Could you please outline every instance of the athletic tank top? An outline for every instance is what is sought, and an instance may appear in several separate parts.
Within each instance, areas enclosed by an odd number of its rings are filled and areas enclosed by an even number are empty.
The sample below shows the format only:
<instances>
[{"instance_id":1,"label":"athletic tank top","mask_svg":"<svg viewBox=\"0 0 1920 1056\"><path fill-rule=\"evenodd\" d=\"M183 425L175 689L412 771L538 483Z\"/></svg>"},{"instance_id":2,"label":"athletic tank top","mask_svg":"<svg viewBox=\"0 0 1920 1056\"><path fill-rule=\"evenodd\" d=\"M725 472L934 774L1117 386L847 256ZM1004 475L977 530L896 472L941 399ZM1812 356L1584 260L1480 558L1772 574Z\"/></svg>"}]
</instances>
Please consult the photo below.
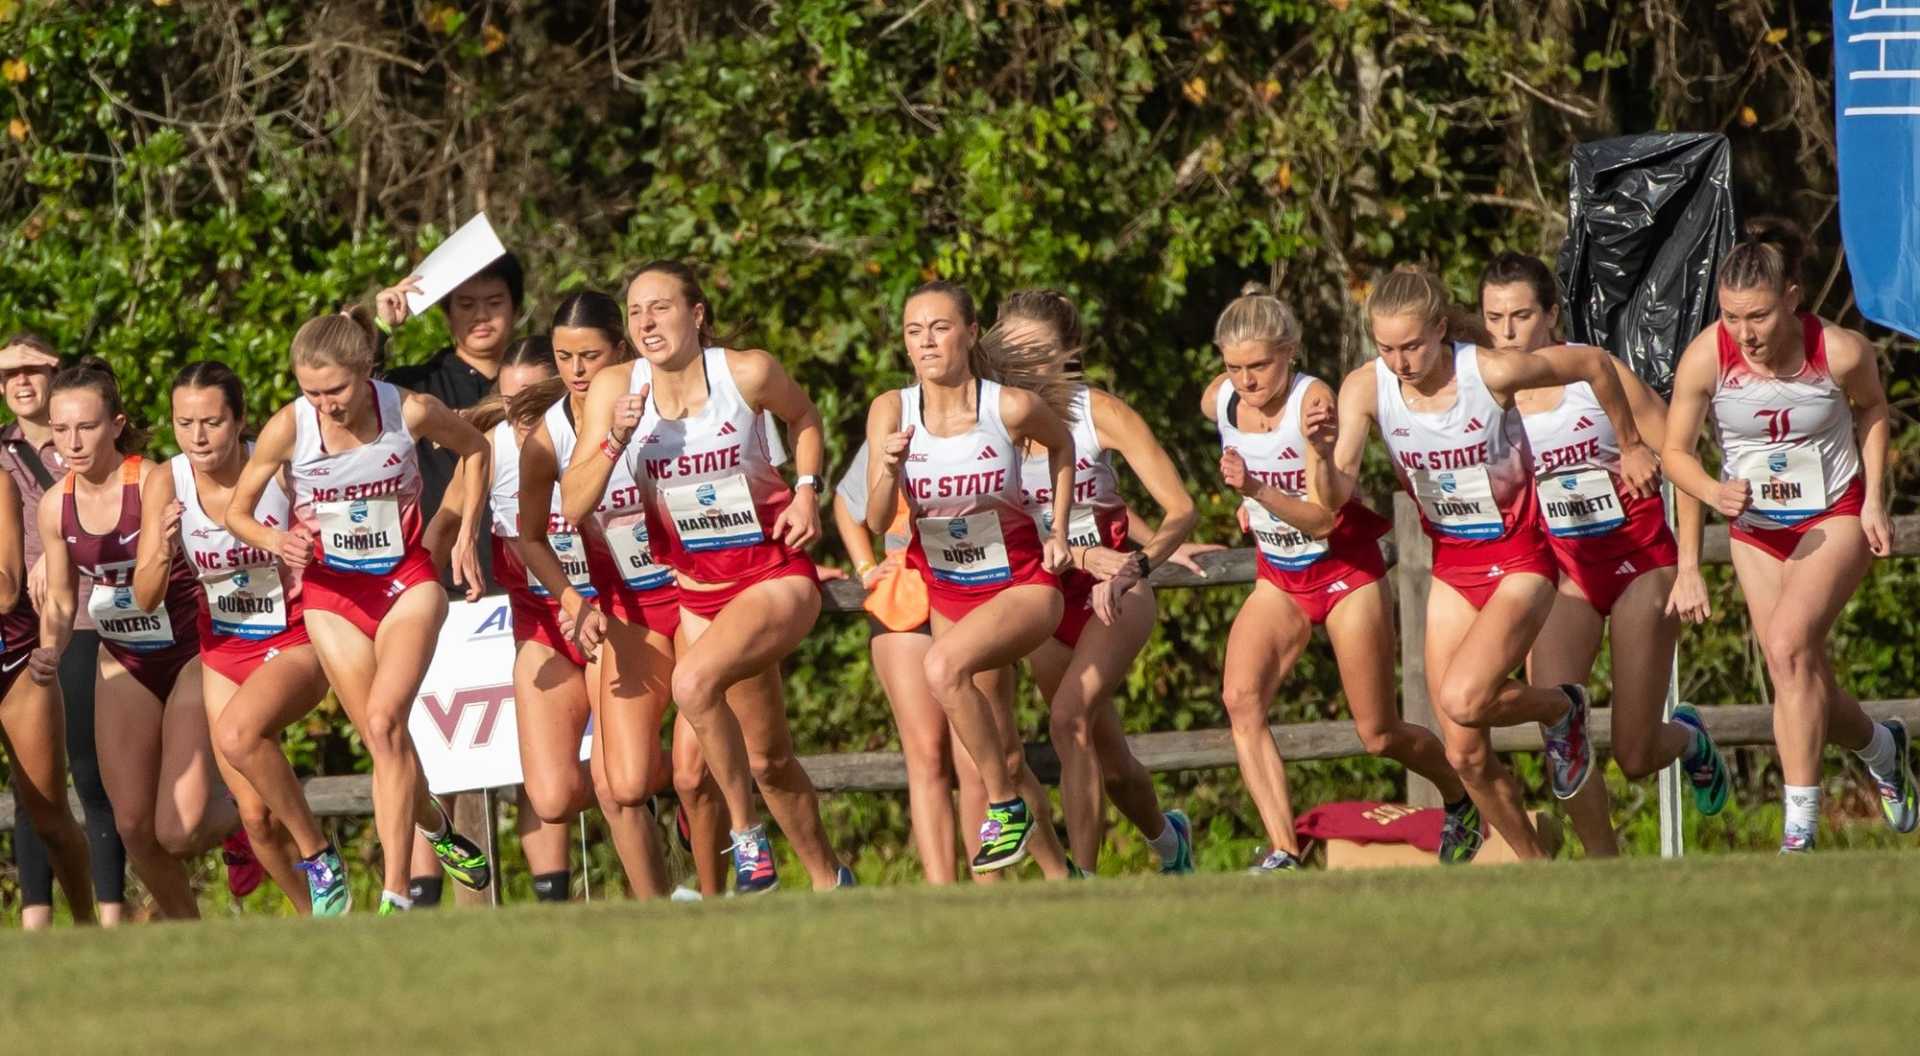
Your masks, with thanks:
<instances>
[{"instance_id":1,"label":"athletic tank top","mask_svg":"<svg viewBox=\"0 0 1920 1056\"><path fill-rule=\"evenodd\" d=\"M1806 363L1790 378L1767 377L1753 372L1724 326L1717 326L1719 368L1711 405L1714 426L1723 452L1722 479L1746 478L1751 484L1751 508L1736 521L1745 529L1765 529L1794 524L1824 512L1858 476L1861 467L1850 400L1829 371L1823 325L1816 315L1800 315Z\"/></svg>"},{"instance_id":2,"label":"athletic tank top","mask_svg":"<svg viewBox=\"0 0 1920 1056\"><path fill-rule=\"evenodd\" d=\"M1457 395L1453 406L1438 412L1415 412L1407 405L1398 376L1376 358L1377 419L1402 485L1418 503L1425 531L1438 542L1473 544L1505 540L1519 531L1536 531L1537 503L1526 431L1518 410L1500 407L1480 375L1477 347L1464 342L1453 345Z\"/></svg>"},{"instance_id":3,"label":"athletic tank top","mask_svg":"<svg viewBox=\"0 0 1920 1056\"><path fill-rule=\"evenodd\" d=\"M1620 451L1613 425L1601 408L1589 383L1579 382L1563 385L1561 400L1555 408L1524 414L1522 418L1533 457L1538 503L1547 531L1558 538L1575 538L1604 535L1620 530L1630 517L1624 500L1626 490L1620 476Z\"/></svg>"},{"instance_id":4,"label":"athletic tank top","mask_svg":"<svg viewBox=\"0 0 1920 1056\"><path fill-rule=\"evenodd\" d=\"M624 457L613 464L606 489L591 518L595 532L606 547L620 579L629 590L643 592L672 586L672 570L656 561L650 544L645 505L640 487L633 478L631 461ZM548 409L544 420L556 454L557 464L563 467L570 463L579 440L569 401L565 396ZM649 375L642 373L643 360L636 363L629 392L636 393Z\"/></svg>"},{"instance_id":5,"label":"athletic tank top","mask_svg":"<svg viewBox=\"0 0 1920 1056\"><path fill-rule=\"evenodd\" d=\"M990 586L1013 581L1016 568L1039 563L1042 542L1034 518L1027 513L1022 497L1022 458L1001 417L1001 385L984 379L976 380L976 421L972 428L952 437L936 437L924 422L922 386L900 390L902 431L912 430L900 482L915 523L908 557L923 566L935 585L966 588Z\"/></svg>"},{"instance_id":6,"label":"athletic tank top","mask_svg":"<svg viewBox=\"0 0 1920 1056\"><path fill-rule=\"evenodd\" d=\"M142 526L140 456L128 455L121 466L122 491L120 517L112 530L99 536L86 531L80 523L75 494L77 475L70 472L63 483L62 530L72 562L80 573L94 581L85 605L103 640L128 652L160 652L180 646L197 646L198 587L194 573L180 549L169 547L169 578L162 603L151 612L135 607L131 583Z\"/></svg>"},{"instance_id":7,"label":"athletic tank top","mask_svg":"<svg viewBox=\"0 0 1920 1056\"><path fill-rule=\"evenodd\" d=\"M650 394L624 461L647 496L648 531L654 558L699 583L723 583L752 577L788 561L791 551L771 538L772 526L791 500L792 491L773 464L765 417L748 405L731 374L725 350L717 347L703 351L708 397L701 409L681 419L664 419ZM641 359L634 364L632 392L651 382L652 365Z\"/></svg>"},{"instance_id":8,"label":"athletic tank top","mask_svg":"<svg viewBox=\"0 0 1920 1056\"><path fill-rule=\"evenodd\" d=\"M520 442L511 422L501 421L490 433L492 452L490 500L494 538L502 544L496 550L496 579L510 588L523 588L539 598L552 595L525 567L517 552L508 541L519 537L520 483ZM547 527L549 547L559 561L570 585L585 598L597 594L590 577L586 546L579 530L562 515L559 487L556 482L551 498Z\"/></svg>"},{"instance_id":9,"label":"athletic tank top","mask_svg":"<svg viewBox=\"0 0 1920 1056\"><path fill-rule=\"evenodd\" d=\"M1070 426L1075 449L1075 477L1068 535L1070 545L1078 547L1103 546L1119 550L1125 547L1128 530L1127 507L1118 490L1118 480L1109 452L1101 447L1096 426L1093 421L1090 389L1079 385L1073 397L1074 420ZM1022 501L1043 537L1051 532L1053 512L1053 486L1047 453L1036 447L1036 452L1022 461Z\"/></svg>"},{"instance_id":10,"label":"athletic tank top","mask_svg":"<svg viewBox=\"0 0 1920 1056\"><path fill-rule=\"evenodd\" d=\"M409 552L420 549L423 527L419 505L421 482L416 443L403 422L403 391L385 382L370 380L380 430L372 441L337 453L325 450L317 410L304 398L293 403L296 426L295 452L290 464L295 518L312 531L319 546L321 566L337 571L379 575L392 571Z\"/></svg>"},{"instance_id":11,"label":"athletic tank top","mask_svg":"<svg viewBox=\"0 0 1920 1056\"><path fill-rule=\"evenodd\" d=\"M183 454L169 460L177 499L184 507L179 524L184 551L202 589L211 634L257 640L274 637L300 619L299 580L287 572L276 554L243 543L230 533L220 519L209 516L201 502L191 464ZM291 502L277 477L269 482L252 514L265 527L284 530L291 524Z\"/></svg>"},{"instance_id":12,"label":"athletic tank top","mask_svg":"<svg viewBox=\"0 0 1920 1056\"><path fill-rule=\"evenodd\" d=\"M1222 383L1216 393L1215 414L1223 449L1235 448L1245 461L1249 475L1295 498L1307 498L1307 446L1300 424L1301 407L1315 378L1296 371L1286 396L1283 411L1273 430L1258 433L1244 432L1236 425L1240 396L1230 383ZM1272 514L1265 506L1248 496L1241 503L1262 559L1276 569L1291 572L1306 569L1330 553L1330 539L1317 539Z\"/></svg>"}]
</instances>

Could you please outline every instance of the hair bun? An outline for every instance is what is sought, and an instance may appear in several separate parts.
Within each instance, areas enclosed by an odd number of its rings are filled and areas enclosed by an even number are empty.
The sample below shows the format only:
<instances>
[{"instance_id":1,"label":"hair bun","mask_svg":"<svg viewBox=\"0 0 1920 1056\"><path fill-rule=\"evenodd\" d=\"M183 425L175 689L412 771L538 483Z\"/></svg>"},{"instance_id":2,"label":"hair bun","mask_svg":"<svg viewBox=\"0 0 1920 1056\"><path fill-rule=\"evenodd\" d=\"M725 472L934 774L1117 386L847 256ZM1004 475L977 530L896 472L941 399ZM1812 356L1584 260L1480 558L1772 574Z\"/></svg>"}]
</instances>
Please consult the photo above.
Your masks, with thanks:
<instances>
[{"instance_id":1,"label":"hair bun","mask_svg":"<svg viewBox=\"0 0 1920 1056\"><path fill-rule=\"evenodd\" d=\"M1791 258L1798 258L1804 255L1808 236L1795 221L1774 215L1750 217L1743 226L1744 241L1777 245Z\"/></svg>"},{"instance_id":2,"label":"hair bun","mask_svg":"<svg viewBox=\"0 0 1920 1056\"><path fill-rule=\"evenodd\" d=\"M70 369L101 372L113 376L115 372L112 366L103 358L95 354L88 353L80 356L72 363Z\"/></svg>"},{"instance_id":3,"label":"hair bun","mask_svg":"<svg viewBox=\"0 0 1920 1056\"><path fill-rule=\"evenodd\" d=\"M1249 281L1240 287L1240 296L1273 296L1273 292L1267 284L1255 281Z\"/></svg>"}]
</instances>

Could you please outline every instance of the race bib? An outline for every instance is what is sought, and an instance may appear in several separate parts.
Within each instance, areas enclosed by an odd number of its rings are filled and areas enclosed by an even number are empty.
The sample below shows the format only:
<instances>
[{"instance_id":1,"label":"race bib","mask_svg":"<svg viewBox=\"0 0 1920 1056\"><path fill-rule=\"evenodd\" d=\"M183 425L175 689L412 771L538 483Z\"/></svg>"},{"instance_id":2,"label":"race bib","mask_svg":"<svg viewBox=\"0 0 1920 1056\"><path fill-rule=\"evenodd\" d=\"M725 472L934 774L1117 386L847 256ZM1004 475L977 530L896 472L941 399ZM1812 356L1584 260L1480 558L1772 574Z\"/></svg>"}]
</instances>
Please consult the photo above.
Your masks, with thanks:
<instances>
[{"instance_id":1,"label":"race bib","mask_svg":"<svg viewBox=\"0 0 1920 1056\"><path fill-rule=\"evenodd\" d=\"M587 553L583 540L577 531L558 531L548 533L548 545L558 559L571 587L583 597L593 597L597 594L591 583ZM551 594L535 577L528 575L530 592L536 596L547 597Z\"/></svg>"},{"instance_id":2,"label":"race bib","mask_svg":"<svg viewBox=\"0 0 1920 1056\"><path fill-rule=\"evenodd\" d=\"M1248 524L1262 558L1272 567L1285 571L1298 571L1313 565L1329 553L1329 541L1315 538L1277 517L1263 505L1250 499L1244 499L1242 504L1247 514Z\"/></svg>"},{"instance_id":3,"label":"race bib","mask_svg":"<svg viewBox=\"0 0 1920 1056\"><path fill-rule=\"evenodd\" d=\"M644 518L637 518L627 523L610 523L605 526L606 541L618 567L624 584L630 589L638 591L652 590L666 585L673 579L670 569L656 563L651 553L649 538Z\"/></svg>"},{"instance_id":4,"label":"race bib","mask_svg":"<svg viewBox=\"0 0 1920 1056\"><path fill-rule=\"evenodd\" d=\"M744 475L735 474L722 479L659 489L683 546L689 553L745 547L761 543L765 537Z\"/></svg>"},{"instance_id":5,"label":"race bib","mask_svg":"<svg viewBox=\"0 0 1920 1056\"><path fill-rule=\"evenodd\" d=\"M1549 532L1556 537L1570 538L1592 536L1612 532L1625 523L1626 517L1611 475L1603 470L1592 469L1555 475L1538 480L1536 490Z\"/></svg>"},{"instance_id":6,"label":"race bib","mask_svg":"<svg viewBox=\"0 0 1920 1056\"><path fill-rule=\"evenodd\" d=\"M1825 512L1828 506L1824 469L1817 450L1811 447L1797 447L1761 453L1749 458L1739 475L1751 484L1751 511L1778 524L1791 525Z\"/></svg>"},{"instance_id":7,"label":"race bib","mask_svg":"<svg viewBox=\"0 0 1920 1056\"><path fill-rule=\"evenodd\" d=\"M1096 511L1090 506L1076 505L1071 508L1068 530L1068 545L1075 547L1098 547L1107 545L1100 530ZM1053 521L1053 508L1049 505L1040 508L1035 518L1043 538L1051 534Z\"/></svg>"},{"instance_id":8,"label":"race bib","mask_svg":"<svg viewBox=\"0 0 1920 1056\"><path fill-rule=\"evenodd\" d=\"M954 518L920 518L915 523L928 564L935 577L943 582L964 586L977 586L1008 582L1011 578L1011 571L998 514L989 512Z\"/></svg>"},{"instance_id":9,"label":"race bib","mask_svg":"<svg viewBox=\"0 0 1920 1056\"><path fill-rule=\"evenodd\" d=\"M1414 496L1425 517L1435 530L1446 536L1467 539L1499 538L1503 533L1504 526L1501 514L1494 500L1490 478L1484 466L1475 466L1462 469L1439 471L1414 471L1409 477Z\"/></svg>"},{"instance_id":10,"label":"race bib","mask_svg":"<svg viewBox=\"0 0 1920 1056\"><path fill-rule=\"evenodd\" d=\"M287 612L282 581L277 569L269 566L234 569L215 578L202 580L207 596L212 629L217 634L256 640L269 638L287 629Z\"/></svg>"},{"instance_id":11,"label":"race bib","mask_svg":"<svg viewBox=\"0 0 1920 1056\"><path fill-rule=\"evenodd\" d=\"M163 650L175 645L169 617L164 601L152 612L141 610L134 605L131 586L96 582L89 596L88 612L101 636L133 652L149 652Z\"/></svg>"},{"instance_id":12,"label":"race bib","mask_svg":"<svg viewBox=\"0 0 1920 1056\"><path fill-rule=\"evenodd\" d=\"M334 569L381 576L397 567L405 553L399 501L393 496L314 503L314 510L322 545L324 566Z\"/></svg>"}]
</instances>

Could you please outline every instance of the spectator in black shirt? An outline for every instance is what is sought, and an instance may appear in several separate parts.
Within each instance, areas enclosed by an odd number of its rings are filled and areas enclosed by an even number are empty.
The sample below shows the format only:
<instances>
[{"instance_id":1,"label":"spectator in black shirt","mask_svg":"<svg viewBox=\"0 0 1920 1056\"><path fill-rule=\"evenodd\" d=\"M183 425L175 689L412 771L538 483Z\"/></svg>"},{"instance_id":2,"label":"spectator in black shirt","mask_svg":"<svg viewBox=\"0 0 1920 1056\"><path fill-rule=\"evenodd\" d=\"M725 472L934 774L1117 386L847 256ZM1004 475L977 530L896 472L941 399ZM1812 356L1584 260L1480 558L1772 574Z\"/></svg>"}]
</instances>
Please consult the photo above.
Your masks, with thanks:
<instances>
[{"instance_id":1,"label":"spectator in black shirt","mask_svg":"<svg viewBox=\"0 0 1920 1056\"><path fill-rule=\"evenodd\" d=\"M510 343L522 305L525 279L519 260L510 253L500 257L451 292L439 305L446 315L454 343L423 363L393 368L385 373L385 379L396 386L435 396L455 411L473 406L491 389L498 373L500 358ZM423 483L421 515L429 520L439 507L459 459L423 439L418 446ZM411 315L404 295L415 288L414 277L376 295L377 318L391 331Z\"/></svg>"}]
</instances>

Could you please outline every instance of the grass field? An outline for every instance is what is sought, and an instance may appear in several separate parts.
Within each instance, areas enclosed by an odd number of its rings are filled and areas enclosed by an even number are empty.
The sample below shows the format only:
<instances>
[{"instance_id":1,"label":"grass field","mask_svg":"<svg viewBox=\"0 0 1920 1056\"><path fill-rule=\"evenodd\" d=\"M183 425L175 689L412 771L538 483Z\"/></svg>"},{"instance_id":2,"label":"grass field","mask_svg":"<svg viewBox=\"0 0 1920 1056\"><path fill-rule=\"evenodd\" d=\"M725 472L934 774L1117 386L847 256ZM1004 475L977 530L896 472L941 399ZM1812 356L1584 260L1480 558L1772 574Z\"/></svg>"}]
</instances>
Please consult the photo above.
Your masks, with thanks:
<instances>
[{"instance_id":1,"label":"grass field","mask_svg":"<svg viewBox=\"0 0 1920 1056\"><path fill-rule=\"evenodd\" d=\"M1912 1052L1920 1017L1912 994L1920 960L1920 856L1872 852L1779 861L1773 855L1287 877L1144 878L942 891L904 888L702 904L536 906L316 922L249 918L103 932L0 933L0 1035L9 1051L265 1051L290 1047L353 1051L1105 1052Z\"/></svg>"}]
</instances>

